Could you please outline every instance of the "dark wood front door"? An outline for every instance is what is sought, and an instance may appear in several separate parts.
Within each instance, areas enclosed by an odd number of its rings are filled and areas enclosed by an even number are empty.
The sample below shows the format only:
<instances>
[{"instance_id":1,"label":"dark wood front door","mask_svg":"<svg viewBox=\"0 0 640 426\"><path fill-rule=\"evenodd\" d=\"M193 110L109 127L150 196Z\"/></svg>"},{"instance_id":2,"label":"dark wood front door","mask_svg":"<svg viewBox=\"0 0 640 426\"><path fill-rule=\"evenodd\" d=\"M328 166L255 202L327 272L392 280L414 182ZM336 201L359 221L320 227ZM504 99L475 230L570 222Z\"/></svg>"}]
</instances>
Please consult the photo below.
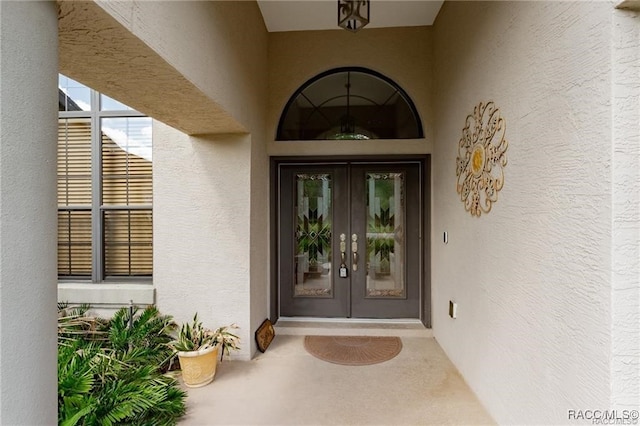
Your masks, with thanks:
<instances>
[{"instance_id":1,"label":"dark wood front door","mask_svg":"<svg viewBox=\"0 0 640 426\"><path fill-rule=\"evenodd\" d=\"M422 234L421 162L365 163L348 162L318 165L310 164L279 164L278 169L278 239L278 278L281 316L341 317L368 318L418 318L420 314L420 291L422 248L421 238Z\"/></svg>"}]
</instances>

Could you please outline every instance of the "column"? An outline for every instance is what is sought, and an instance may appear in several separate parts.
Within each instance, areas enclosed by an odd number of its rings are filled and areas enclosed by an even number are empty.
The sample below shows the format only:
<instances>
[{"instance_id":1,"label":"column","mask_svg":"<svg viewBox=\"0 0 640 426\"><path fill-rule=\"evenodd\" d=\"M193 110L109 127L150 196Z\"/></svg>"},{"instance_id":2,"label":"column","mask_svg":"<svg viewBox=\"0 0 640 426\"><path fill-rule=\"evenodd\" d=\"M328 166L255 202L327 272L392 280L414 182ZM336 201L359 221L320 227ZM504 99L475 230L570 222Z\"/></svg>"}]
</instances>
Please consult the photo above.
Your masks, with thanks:
<instances>
[{"instance_id":1,"label":"column","mask_svg":"<svg viewBox=\"0 0 640 426\"><path fill-rule=\"evenodd\" d=\"M0 1L0 424L22 425L57 424L56 314L57 268L56 156L57 122L57 9L54 1Z\"/></svg>"}]
</instances>

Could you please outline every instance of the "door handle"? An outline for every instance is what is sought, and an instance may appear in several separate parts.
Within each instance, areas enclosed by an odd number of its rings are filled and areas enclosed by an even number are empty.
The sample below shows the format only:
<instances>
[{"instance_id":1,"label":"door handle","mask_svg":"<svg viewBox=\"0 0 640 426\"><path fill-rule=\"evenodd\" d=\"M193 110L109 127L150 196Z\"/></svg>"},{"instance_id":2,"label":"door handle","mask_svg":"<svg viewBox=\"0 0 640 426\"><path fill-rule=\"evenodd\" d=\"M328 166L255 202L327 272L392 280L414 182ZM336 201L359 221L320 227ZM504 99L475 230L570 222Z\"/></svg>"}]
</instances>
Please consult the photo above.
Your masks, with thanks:
<instances>
[{"instance_id":1,"label":"door handle","mask_svg":"<svg viewBox=\"0 0 640 426\"><path fill-rule=\"evenodd\" d=\"M339 277L343 278L347 278L348 274L348 270L346 264L346 236L344 233L340 234L340 257L341 261L339 269Z\"/></svg>"},{"instance_id":2,"label":"door handle","mask_svg":"<svg viewBox=\"0 0 640 426\"><path fill-rule=\"evenodd\" d=\"M352 252L352 267L353 271L357 271L358 265L358 242L357 244L358 237L356 233L352 234L352 242L351 246Z\"/></svg>"}]
</instances>

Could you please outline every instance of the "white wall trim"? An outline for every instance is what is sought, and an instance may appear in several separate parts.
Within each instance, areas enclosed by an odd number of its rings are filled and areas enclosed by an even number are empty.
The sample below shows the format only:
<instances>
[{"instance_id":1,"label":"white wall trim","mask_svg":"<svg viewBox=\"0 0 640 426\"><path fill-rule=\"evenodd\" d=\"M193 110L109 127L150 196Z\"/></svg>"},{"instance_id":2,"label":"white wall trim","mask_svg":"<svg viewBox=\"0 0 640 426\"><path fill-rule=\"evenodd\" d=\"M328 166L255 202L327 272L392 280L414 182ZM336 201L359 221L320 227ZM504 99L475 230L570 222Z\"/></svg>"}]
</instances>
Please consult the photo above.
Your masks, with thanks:
<instances>
[{"instance_id":1,"label":"white wall trim","mask_svg":"<svg viewBox=\"0 0 640 426\"><path fill-rule=\"evenodd\" d=\"M134 305L149 305L155 303L155 289L152 284L115 283L101 284L79 283L58 283L58 302L67 302L71 304L76 304L87 303L93 305L127 305L132 301Z\"/></svg>"}]
</instances>

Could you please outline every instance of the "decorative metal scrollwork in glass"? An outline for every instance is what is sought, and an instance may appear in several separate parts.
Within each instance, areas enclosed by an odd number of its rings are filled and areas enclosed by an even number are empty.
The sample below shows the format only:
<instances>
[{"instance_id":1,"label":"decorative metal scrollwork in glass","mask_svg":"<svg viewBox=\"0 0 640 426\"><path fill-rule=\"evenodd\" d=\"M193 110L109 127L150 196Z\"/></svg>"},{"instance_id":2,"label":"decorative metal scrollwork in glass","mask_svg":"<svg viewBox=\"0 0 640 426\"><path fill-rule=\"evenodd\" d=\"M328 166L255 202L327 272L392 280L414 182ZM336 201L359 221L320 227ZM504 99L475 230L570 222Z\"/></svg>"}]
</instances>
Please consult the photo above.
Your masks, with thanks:
<instances>
[{"instance_id":1,"label":"decorative metal scrollwork in glass","mask_svg":"<svg viewBox=\"0 0 640 426\"><path fill-rule=\"evenodd\" d=\"M473 113L467 116L458 147L458 153L456 161L456 168L457 182L456 189L466 209L473 216L479 216L490 211L493 203L497 201L499 191L504 187L504 168L507 163L506 152L509 144L505 138L506 124L493 102L480 102L474 109Z\"/></svg>"},{"instance_id":2,"label":"decorative metal scrollwork in glass","mask_svg":"<svg viewBox=\"0 0 640 426\"><path fill-rule=\"evenodd\" d=\"M405 261L406 246L405 237L406 210L405 205L405 178L404 173L388 172L367 172L366 177L367 220L366 259L367 270L366 281L366 298L406 298Z\"/></svg>"},{"instance_id":3,"label":"decorative metal scrollwork in glass","mask_svg":"<svg viewBox=\"0 0 640 426\"><path fill-rule=\"evenodd\" d=\"M295 209L297 221L295 237L295 272L294 297L331 297L333 293L333 282L331 272L332 255L331 250L332 226L331 220L332 214L332 179L330 174L296 174L296 195Z\"/></svg>"}]
</instances>

